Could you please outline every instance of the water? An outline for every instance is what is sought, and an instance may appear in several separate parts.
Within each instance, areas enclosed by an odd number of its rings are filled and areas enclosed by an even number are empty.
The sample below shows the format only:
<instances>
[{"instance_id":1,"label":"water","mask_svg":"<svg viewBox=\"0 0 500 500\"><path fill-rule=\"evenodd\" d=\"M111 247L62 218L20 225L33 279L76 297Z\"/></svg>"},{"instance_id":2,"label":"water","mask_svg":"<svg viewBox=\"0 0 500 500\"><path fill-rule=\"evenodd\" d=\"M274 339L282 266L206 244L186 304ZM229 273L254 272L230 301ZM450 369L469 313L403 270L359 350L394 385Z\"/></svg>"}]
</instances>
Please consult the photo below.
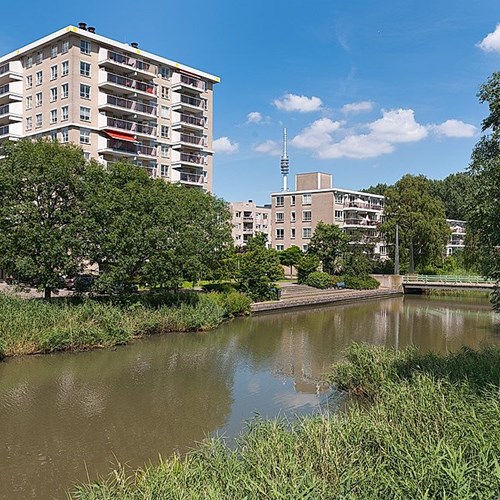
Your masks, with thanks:
<instances>
[{"instance_id":1,"label":"water","mask_svg":"<svg viewBox=\"0 0 500 500\"><path fill-rule=\"evenodd\" d=\"M329 410L334 410L337 400L321 382L322 375L341 355L352 340L400 348L413 343L423 351L445 352L457 350L464 345L500 344L500 325L487 300L475 299L408 296L359 304L311 309L235 320L212 332L196 334L179 334L151 338L112 350L11 359L0 364L0 499L65 498L65 492L76 482L94 480L119 462L134 467L156 461L159 454L183 453L209 434L222 434L230 438L244 429L245 422L257 415L264 417L305 415L320 410L330 401Z\"/></svg>"}]
</instances>

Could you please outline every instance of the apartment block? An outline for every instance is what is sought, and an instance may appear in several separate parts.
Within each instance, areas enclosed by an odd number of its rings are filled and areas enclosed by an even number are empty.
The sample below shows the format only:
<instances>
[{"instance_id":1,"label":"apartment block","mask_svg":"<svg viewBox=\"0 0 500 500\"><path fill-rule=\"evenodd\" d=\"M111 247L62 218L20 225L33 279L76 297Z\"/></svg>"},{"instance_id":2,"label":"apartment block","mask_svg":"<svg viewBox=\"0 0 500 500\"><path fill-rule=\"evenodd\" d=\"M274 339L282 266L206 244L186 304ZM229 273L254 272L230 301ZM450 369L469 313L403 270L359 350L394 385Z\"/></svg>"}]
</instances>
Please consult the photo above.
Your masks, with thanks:
<instances>
[{"instance_id":1,"label":"apartment block","mask_svg":"<svg viewBox=\"0 0 500 500\"><path fill-rule=\"evenodd\" d=\"M387 248L379 239L378 225L381 223L384 204L384 197L379 195L333 187L331 174L315 172L311 173L297 174L295 180L295 190L276 193L271 194L272 204L272 212L271 217L273 227L271 240L273 248L282 250L294 245L306 251L317 224L321 222L337 225L350 234L358 232L363 240L375 243L374 254L383 257L387 256Z\"/></svg>"},{"instance_id":2,"label":"apartment block","mask_svg":"<svg viewBox=\"0 0 500 500\"><path fill-rule=\"evenodd\" d=\"M233 202L229 204L232 215L232 234L235 245L241 247L246 246L249 239L253 237L258 233L262 233L267 234L269 245L271 241L271 205L257 206L251 199L247 202Z\"/></svg>"},{"instance_id":3,"label":"apartment block","mask_svg":"<svg viewBox=\"0 0 500 500\"><path fill-rule=\"evenodd\" d=\"M460 220L456 220L446 219L451 231L451 235L448 242L446 246L446 256L450 256L454 254L457 250L463 250L465 247L466 221Z\"/></svg>"},{"instance_id":4,"label":"apartment block","mask_svg":"<svg viewBox=\"0 0 500 500\"><path fill-rule=\"evenodd\" d=\"M152 177L157 177L210 191L212 190L212 141L213 85L220 81L218 77L142 50L137 43L126 44L104 37L83 22L78 27L69 26L47 36L0 58L0 142L9 139L48 137L64 143L71 142L81 145L87 158L93 157L104 164L121 159L128 159L147 170Z\"/></svg>"}]
</instances>

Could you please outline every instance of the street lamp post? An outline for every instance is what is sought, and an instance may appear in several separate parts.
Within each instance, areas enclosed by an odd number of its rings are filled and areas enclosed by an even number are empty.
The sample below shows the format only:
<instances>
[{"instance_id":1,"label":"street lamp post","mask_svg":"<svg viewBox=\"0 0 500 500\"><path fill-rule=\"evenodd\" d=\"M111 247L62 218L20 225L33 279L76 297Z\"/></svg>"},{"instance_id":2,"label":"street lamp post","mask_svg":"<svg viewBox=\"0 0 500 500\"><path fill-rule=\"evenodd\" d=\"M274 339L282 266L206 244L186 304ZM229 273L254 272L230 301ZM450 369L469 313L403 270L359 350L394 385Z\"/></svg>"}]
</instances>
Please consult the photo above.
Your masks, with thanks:
<instances>
[{"instance_id":1,"label":"street lamp post","mask_svg":"<svg viewBox=\"0 0 500 500\"><path fill-rule=\"evenodd\" d=\"M396 225L395 248L394 274L396 275L400 275L399 262L399 227L397 223Z\"/></svg>"}]
</instances>

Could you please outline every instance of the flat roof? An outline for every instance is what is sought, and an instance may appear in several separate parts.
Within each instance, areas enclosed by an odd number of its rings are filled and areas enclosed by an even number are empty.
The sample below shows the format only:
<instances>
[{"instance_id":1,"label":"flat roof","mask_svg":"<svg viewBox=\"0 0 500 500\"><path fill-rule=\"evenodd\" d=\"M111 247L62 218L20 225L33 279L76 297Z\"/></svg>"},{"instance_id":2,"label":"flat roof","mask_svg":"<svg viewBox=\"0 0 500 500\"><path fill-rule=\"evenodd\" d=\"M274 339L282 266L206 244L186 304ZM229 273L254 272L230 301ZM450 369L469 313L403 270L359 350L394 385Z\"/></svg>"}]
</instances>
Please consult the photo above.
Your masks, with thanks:
<instances>
[{"instance_id":1,"label":"flat roof","mask_svg":"<svg viewBox=\"0 0 500 500\"><path fill-rule=\"evenodd\" d=\"M105 44L111 45L122 50L138 55L142 57L151 59L169 66L177 68L197 75L215 83L220 82L220 77L201 71L191 67L140 49L132 47L128 44L120 42L86 30L81 29L72 25L68 26L35 41L18 49L0 57L0 64L21 56L26 53L35 49L39 46L48 43L69 33L73 33L79 36L87 38Z\"/></svg>"},{"instance_id":2,"label":"flat roof","mask_svg":"<svg viewBox=\"0 0 500 500\"><path fill-rule=\"evenodd\" d=\"M286 195L303 194L323 193L332 192L341 192L349 194L374 197L382 199L386 198L382 195L379 195L371 193L364 192L351 190L342 188L332 187L333 188L317 189L308 190L292 191L283 191L279 192L271 193L271 197L274 196Z\"/></svg>"}]
</instances>

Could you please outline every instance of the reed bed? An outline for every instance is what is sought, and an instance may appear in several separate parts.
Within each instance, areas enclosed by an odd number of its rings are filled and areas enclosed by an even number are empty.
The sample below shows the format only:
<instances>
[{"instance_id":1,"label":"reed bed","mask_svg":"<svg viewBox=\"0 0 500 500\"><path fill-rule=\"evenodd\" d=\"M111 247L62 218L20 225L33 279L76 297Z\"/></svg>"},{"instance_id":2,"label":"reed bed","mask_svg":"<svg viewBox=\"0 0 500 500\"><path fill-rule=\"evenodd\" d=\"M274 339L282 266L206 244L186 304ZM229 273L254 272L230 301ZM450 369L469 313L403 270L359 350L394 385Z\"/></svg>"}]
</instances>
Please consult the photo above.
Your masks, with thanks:
<instances>
[{"instance_id":1,"label":"reed bed","mask_svg":"<svg viewBox=\"0 0 500 500\"><path fill-rule=\"evenodd\" d=\"M207 294L186 294L158 295L146 297L134 296L112 299L59 299L51 302L35 299L27 300L12 296L0 294L0 357L39 353L46 353L63 350L78 350L119 345L145 335L173 332L199 331L212 329L221 324L226 317L245 312L249 307L250 300L233 295Z\"/></svg>"},{"instance_id":2,"label":"reed bed","mask_svg":"<svg viewBox=\"0 0 500 500\"><path fill-rule=\"evenodd\" d=\"M220 439L207 440L184 457L174 456L136 471L120 467L107 477L93 484L77 486L70 494L71 498L82 500L131 499L349 499L413 498L497 499L500 491L500 349L464 350L451 356L421 355L410 349L401 353L377 348L354 345L349 351L346 362L333 368L329 378L332 383L365 397L342 413L307 417L291 423L281 420L253 421L234 447L229 447Z\"/></svg>"}]
</instances>

